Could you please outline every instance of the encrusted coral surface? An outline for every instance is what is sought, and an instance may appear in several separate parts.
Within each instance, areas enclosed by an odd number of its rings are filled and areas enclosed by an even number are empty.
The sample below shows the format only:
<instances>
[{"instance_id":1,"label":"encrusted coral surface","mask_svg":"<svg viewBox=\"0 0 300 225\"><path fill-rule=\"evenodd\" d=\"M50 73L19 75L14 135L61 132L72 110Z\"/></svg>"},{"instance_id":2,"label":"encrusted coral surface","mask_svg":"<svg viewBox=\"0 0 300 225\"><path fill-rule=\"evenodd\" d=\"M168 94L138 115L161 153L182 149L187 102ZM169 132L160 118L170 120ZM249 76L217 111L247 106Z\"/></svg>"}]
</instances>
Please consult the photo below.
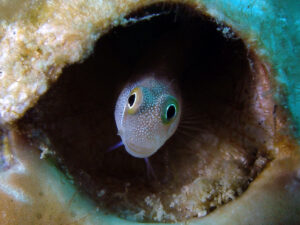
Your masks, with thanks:
<instances>
[{"instance_id":1,"label":"encrusted coral surface","mask_svg":"<svg viewBox=\"0 0 300 225\"><path fill-rule=\"evenodd\" d=\"M46 92L51 85L59 76L62 70L66 65L82 61L93 51L93 46L96 40L113 26L128 22L124 18L128 13L140 7L159 1L143 0L93 0L87 1L39 0L1 0L0 8L0 124L4 125L13 122L23 116L24 112L35 104L41 95ZM13 144L11 150L23 153L14 155L18 165L8 172L1 174L1 206L2 211L1 218L4 224L20 223L29 224L36 220L49 224L54 221L67 224L74 223L81 224L85 223L97 224L108 223L133 224L113 217L97 214L97 207L82 210L82 205L71 204L74 196L66 195L63 185L63 177L52 175L58 172L40 159L37 152L29 147L24 148L22 144ZM299 108L296 94L298 93L297 58L298 43L297 34L291 33L299 29L299 20L296 20L296 13L286 13L287 9L270 1L260 1L256 3L249 1L177 1L205 6L206 12L234 27L242 36L248 40L249 48L255 46L258 54L266 56L269 62L274 64L272 68L278 76L278 80L289 87L288 94L293 93L284 104L291 108L295 120ZM263 224L288 223L299 220L299 160L296 155L282 154L284 159L272 162L267 170L253 183L252 188L243 195L236 205L232 203L201 221L206 224L238 224L242 221L252 224L257 222ZM296 146L289 146L286 140L279 140L276 149L281 153L295 151ZM20 199L14 198L14 193L24 193L32 199L36 208L28 207L27 199L22 199L22 195L17 195ZM77 218L73 220L74 216L72 210L77 213ZM54 198L63 194L64 198L58 199ZM275 177L270 183L268 177ZM63 209L68 211L62 217ZM35 190L29 190L31 186L35 186ZM295 8L291 2L290 9ZM0 156L8 154L1 152ZM38 210L43 205L42 212ZM244 209L237 212L237 208Z\"/></svg>"},{"instance_id":2,"label":"encrusted coral surface","mask_svg":"<svg viewBox=\"0 0 300 225\"><path fill-rule=\"evenodd\" d=\"M5 1L0 2L0 9L1 13L0 18L0 47L1 51L0 60L0 123L8 123L22 116L26 109L34 104L37 100L49 87L51 83L56 80L65 65L80 61L92 51L93 45L100 35L106 32L109 27L124 22L122 15L148 1L102 1L98 0L90 1L59 1L61 0L47 1L43 0L37 1L19 1Z\"/></svg>"}]
</instances>

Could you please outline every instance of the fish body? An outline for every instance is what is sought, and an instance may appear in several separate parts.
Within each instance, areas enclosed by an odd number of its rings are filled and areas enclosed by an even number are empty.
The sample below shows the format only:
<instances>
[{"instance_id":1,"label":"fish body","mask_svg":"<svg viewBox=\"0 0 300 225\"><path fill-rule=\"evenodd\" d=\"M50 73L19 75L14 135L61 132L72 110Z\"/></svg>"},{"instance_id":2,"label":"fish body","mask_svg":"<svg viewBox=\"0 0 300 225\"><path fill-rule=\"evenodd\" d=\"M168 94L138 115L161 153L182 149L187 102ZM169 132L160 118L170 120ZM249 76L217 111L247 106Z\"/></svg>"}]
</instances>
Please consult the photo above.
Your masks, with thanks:
<instances>
[{"instance_id":1,"label":"fish body","mask_svg":"<svg viewBox=\"0 0 300 225\"><path fill-rule=\"evenodd\" d=\"M160 149L164 144L175 132L179 124L181 113L181 98L175 83L151 74L152 75L144 76L136 81L126 85L119 96L116 104L115 113L115 119L118 131L127 152L131 155L138 158L146 158L152 155Z\"/></svg>"}]
</instances>

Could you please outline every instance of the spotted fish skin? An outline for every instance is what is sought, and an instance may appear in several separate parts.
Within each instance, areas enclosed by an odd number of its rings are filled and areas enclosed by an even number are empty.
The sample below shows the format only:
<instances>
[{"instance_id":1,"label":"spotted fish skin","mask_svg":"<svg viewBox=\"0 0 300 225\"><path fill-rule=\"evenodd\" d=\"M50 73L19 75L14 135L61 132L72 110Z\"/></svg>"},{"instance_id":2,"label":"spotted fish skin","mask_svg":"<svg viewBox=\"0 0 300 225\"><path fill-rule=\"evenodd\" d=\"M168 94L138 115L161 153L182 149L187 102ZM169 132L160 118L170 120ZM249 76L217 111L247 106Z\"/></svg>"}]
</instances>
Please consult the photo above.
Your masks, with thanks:
<instances>
[{"instance_id":1,"label":"spotted fish skin","mask_svg":"<svg viewBox=\"0 0 300 225\"><path fill-rule=\"evenodd\" d=\"M138 158L146 158L152 155L159 150L168 139L173 135L177 128L180 120L181 110L181 99L177 89L173 82L150 75L141 78L136 81L125 86L118 98L115 110L115 119L118 131L127 152L131 155ZM135 97L134 110L130 110L129 98L134 91ZM171 104L176 113L167 115L167 111ZM171 119L167 117L167 122L164 118L169 115L174 115Z\"/></svg>"}]
</instances>

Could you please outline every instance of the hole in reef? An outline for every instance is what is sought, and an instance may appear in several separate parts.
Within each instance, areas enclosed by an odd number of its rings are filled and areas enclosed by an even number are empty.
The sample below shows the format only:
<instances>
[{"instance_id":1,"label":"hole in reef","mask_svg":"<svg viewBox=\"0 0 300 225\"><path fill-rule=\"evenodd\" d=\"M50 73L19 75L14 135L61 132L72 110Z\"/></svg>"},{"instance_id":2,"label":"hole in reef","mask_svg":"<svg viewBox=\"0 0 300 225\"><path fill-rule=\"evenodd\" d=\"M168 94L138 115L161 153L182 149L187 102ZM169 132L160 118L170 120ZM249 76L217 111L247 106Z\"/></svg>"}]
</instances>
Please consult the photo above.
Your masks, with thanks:
<instances>
[{"instance_id":1,"label":"hole in reef","mask_svg":"<svg viewBox=\"0 0 300 225\"><path fill-rule=\"evenodd\" d=\"M259 82L258 75L249 65L249 52L241 39L234 35L225 37L217 24L210 18L184 5L173 5L159 4L142 9L127 18L136 18L157 13L162 15L124 27L120 26L113 29L99 40L92 55L82 63L73 65L66 68L60 78L18 124L19 129L30 138L34 145L46 144L58 157L61 167L74 177L75 183L88 193L103 208L128 219L144 221L175 221L204 215L241 194L269 160L270 155L265 147L271 132L258 112L260 108L255 104ZM175 67L168 75L174 82L178 82L182 95L182 120L176 133L160 150L151 157L150 161L157 179L148 178L144 160L132 157L122 147L113 151L106 151L112 146L120 141L114 119L114 109L117 98L124 85L135 76L136 68L147 65L147 72L157 72L151 70L152 63L157 63L155 59L161 57L160 53L161 49L174 49L179 46L183 47L179 57L172 61L177 53L167 51L165 60L171 61L170 65ZM164 43L158 51L153 51L154 47L162 38ZM177 64L181 69L177 71Z\"/></svg>"}]
</instances>

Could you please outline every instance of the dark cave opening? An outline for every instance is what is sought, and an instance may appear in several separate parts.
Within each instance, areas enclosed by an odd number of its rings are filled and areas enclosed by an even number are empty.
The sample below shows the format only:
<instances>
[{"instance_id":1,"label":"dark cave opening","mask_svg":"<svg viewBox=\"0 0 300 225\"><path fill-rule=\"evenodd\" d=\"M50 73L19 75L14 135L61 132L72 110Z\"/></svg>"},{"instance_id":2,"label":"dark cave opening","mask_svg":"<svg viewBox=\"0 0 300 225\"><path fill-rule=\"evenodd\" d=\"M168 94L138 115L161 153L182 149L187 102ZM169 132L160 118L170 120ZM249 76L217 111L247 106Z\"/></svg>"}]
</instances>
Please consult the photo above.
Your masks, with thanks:
<instances>
[{"instance_id":1,"label":"dark cave opening","mask_svg":"<svg viewBox=\"0 0 300 225\"><path fill-rule=\"evenodd\" d=\"M64 70L60 78L40 100L34 108L30 109L18 123L19 130L30 139L34 145L46 144L53 151L60 167L72 176L76 184L104 208L126 218L129 211L133 214L146 210L143 220L152 222L151 205L144 200L149 196L156 195L167 212L175 216L176 220L194 217L195 212L190 212L186 217L180 206L169 207L173 201L172 195L178 195L183 186L193 183L200 175L217 187L222 178L230 177L228 188L233 190L235 196L245 189L263 166L257 166L255 162L260 156L268 162L268 155L263 143L268 134L260 125L253 108L253 99L255 95L254 76L249 64L250 54L243 41L228 27L218 24L211 18L183 5L163 5L159 4L136 11L126 18L137 18L154 15L151 19L114 28L97 42L93 54L82 63L71 65ZM114 119L114 109L117 98L124 85L135 77L135 71L144 71L140 68L147 64L147 71L151 70L152 60L161 49L151 54L154 45L162 38L169 43L173 42L174 35L178 35L184 49L181 54L171 65L181 65L182 70L174 76L170 72L168 75L178 83L183 99L182 123L175 134L150 160L157 179L148 178L144 160L132 157L122 147L113 151L106 151L112 146L120 141ZM222 199L221 204L208 204L212 200L208 198L203 206L209 212L232 198ZM170 59L174 56L173 51L166 56ZM162 221L174 220L165 216ZM226 171L221 174L219 170ZM141 59L147 61L141 63Z\"/></svg>"}]
</instances>

